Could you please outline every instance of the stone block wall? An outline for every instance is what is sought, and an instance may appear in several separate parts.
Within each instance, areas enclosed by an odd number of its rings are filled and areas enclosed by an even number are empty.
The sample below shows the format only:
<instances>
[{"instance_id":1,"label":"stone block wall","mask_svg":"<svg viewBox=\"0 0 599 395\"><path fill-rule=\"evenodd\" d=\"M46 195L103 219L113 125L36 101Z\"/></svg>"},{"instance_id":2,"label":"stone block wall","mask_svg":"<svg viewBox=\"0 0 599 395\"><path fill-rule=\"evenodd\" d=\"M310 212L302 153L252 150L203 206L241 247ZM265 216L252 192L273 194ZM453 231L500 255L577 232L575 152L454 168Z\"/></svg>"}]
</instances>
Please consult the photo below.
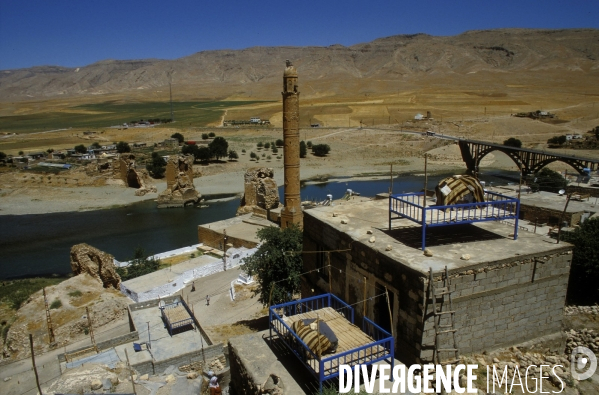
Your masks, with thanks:
<instances>
[{"instance_id":1,"label":"stone block wall","mask_svg":"<svg viewBox=\"0 0 599 395\"><path fill-rule=\"evenodd\" d=\"M526 256L516 256L512 259L475 265L450 273L453 304L456 315L457 342L460 353L478 352L515 344L560 331L571 262L571 246L565 245L549 253ZM431 360L434 343L432 308L428 299L428 275L414 270L360 242L354 241L346 234L307 214L304 218L304 251L349 250L330 253L331 273L330 279L327 269L305 275L302 279L302 298L331 291L349 304L355 304L356 325L360 326L365 305L359 301L370 298L365 307L366 316L383 327L385 320L390 320L385 295L385 286L389 292L392 308L392 321L386 328L393 327L396 347L396 358L407 364L420 363ZM328 265L326 253L303 254L304 272ZM449 337L439 339L449 348Z\"/></svg>"},{"instance_id":2,"label":"stone block wall","mask_svg":"<svg viewBox=\"0 0 599 395\"><path fill-rule=\"evenodd\" d=\"M486 266L450 274L453 308L456 312L455 318L456 340L461 353L480 352L515 344L560 331L572 257L570 248L565 246L563 250L549 255L518 257L510 261L496 262ZM431 300L422 299L426 306L422 344L422 351L420 357L424 362L432 359L434 341L434 327ZM439 339L448 348L454 346L448 333ZM435 276L436 287L441 286L440 277ZM449 354L442 354L441 358L447 358Z\"/></svg>"}]
</instances>

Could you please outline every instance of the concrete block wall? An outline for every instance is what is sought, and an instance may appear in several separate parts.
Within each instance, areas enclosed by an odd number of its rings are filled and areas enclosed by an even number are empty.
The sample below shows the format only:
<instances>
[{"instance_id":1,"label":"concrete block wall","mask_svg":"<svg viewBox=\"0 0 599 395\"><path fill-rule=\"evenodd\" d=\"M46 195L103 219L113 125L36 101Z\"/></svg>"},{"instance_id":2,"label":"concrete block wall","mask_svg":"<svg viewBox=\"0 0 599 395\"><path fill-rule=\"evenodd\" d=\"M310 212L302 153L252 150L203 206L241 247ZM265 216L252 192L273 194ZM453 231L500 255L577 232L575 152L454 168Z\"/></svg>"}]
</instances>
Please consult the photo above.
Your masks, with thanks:
<instances>
[{"instance_id":1,"label":"concrete block wall","mask_svg":"<svg viewBox=\"0 0 599 395\"><path fill-rule=\"evenodd\" d=\"M537 223L544 223L550 225L558 225L562 212L558 210L552 210L547 208L532 206L524 204L521 204L520 209L520 218L532 222L537 221ZM581 217L584 212L566 212L563 217L563 221L567 221L570 226L579 225Z\"/></svg>"},{"instance_id":2,"label":"concrete block wall","mask_svg":"<svg viewBox=\"0 0 599 395\"><path fill-rule=\"evenodd\" d=\"M570 247L566 247L562 250L549 255L518 257L510 261L497 262L486 266L450 274L453 308L456 312L455 319L456 339L460 353L481 352L515 344L560 331L572 257ZM434 340L434 326L430 300L422 299L427 308L424 318L421 360L428 361L432 360ZM440 342L449 349L453 346L450 334L440 336ZM437 287L441 286L440 277L435 276ZM441 354L442 359L448 359L452 354Z\"/></svg>"},{"instance_id":3,"label":"concrete block wall","mask_svg":"<svg viewBox=\"0 0 599 395\"><path fill-rule=\"evenodd\" d=\"M198 361L204 361L209 362L228 353L227 348L221 343L206 347L200 350L197 350L170 358L158 361L148 361L131 366L141 375L146 374L154 375L163 373L170 365L178 367Z\"/></svg>"}]
</instances>

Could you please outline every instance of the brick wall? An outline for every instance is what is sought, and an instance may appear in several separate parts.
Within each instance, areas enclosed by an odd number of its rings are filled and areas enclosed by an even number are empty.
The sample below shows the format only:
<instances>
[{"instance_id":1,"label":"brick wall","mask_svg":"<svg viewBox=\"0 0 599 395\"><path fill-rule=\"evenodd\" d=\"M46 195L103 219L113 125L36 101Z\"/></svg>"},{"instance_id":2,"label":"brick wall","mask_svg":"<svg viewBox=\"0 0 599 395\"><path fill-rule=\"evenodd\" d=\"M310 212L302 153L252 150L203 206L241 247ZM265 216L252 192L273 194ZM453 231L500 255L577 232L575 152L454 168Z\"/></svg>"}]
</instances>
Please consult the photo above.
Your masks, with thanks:
<instances>
[{"instance_id":1,"label":"brick wall","mask_svg":"<svg viewBox=\"0 0 599 395\"><path fill-rule=\"evenodd\" d=\"M450 273L453 307L456 312L455 320L456 338L460 352L465 353L478 352L515 344L560 331L562 320L572 255L569 247L565 247L562 251L553 254L522 257L509 261L499 262L486 266L457 273ZM435 342L431 302L422 300L427 303L424 328L422 360L430 360L432 356L432 346ZM449 334L439 340L450 346Z\"/></svg>"}]
</instances>

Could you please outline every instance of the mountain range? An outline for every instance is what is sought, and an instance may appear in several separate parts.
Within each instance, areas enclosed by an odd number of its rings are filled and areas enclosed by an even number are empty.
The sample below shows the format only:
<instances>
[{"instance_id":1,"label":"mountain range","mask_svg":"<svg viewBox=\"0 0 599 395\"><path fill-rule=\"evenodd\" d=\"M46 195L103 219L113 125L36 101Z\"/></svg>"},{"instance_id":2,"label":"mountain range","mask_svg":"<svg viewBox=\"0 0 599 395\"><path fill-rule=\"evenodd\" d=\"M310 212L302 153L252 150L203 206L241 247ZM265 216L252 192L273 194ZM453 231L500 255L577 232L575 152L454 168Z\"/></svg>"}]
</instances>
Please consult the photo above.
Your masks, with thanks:
<instances>
[{"instance_id":1,"label":"mountain range","mask_svg":"<svg viewBox=\"0 0 599 395\"><path fill-rule=\"evenodd\" d=\"M466 76L476 74L510 76L552 74L564 77L570 75L599 76L599 29L540 30L536 29L501 29L481 31L470 31L454 36L433 36L422 34L393 36L351 46L333 45L325 47L255 47L239 50L224 50L205 51L174 60L145 59L141 60L105 60L79 68L46 66L0 71L0 101L15 101L50 98L122 95L144 99L151 99L153 92L167 90L171 80L175 99L196 98L268 98L280 92L286 59L291 60L298 70L303 94L314 97L341 95L368 87L374 93L391 92L399 88L396 80L406 84L429 80L462 82Z\"/></svg>"}]
</instances>

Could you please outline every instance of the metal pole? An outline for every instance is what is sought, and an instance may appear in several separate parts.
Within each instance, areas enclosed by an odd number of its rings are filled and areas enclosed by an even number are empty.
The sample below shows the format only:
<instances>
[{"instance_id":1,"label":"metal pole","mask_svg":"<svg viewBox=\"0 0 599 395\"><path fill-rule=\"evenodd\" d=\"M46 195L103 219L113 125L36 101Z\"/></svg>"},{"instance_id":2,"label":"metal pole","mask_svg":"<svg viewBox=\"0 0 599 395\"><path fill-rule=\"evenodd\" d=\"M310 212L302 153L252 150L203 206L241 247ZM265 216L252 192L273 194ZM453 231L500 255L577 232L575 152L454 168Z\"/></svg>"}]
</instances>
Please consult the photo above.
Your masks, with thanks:
<instances>
[{"instance_id":1,"label":"metal pole","mask_svg":"<svg viewBox=\"0 0 599 395\"><path fill-rule=\"evenodd\" d=\"M564 216L566 211L572 194L568 194L567 197L567 198L562 214L561 214L558 226L558 231L557 240L556 244L559 244L561 233L561 227L563 219Z\"/></svg>"},{"instance_id":2,"label":"metal pole","mask_svg":"<svg viewBox=\"0 0 599 395\"><path fill-rule=\"evenodd\" d=\"M394 339L394 337L393 318L391 309L389 296L387 287L385 287L386 299L387 299L388 307L390 318L390 327L392 336Z\"/></svg>"},{"instance_id":3,"label":"metal pole","mask_svg":"<svg viewBox=\"0 0 599 395\"><path fill-rule=\"evenodd\" d=\"M427 162L428 154L425 154L424 173L425 173L424 192L423 203L423 207L427 208L426 207L427 205L426 201L427 193L427 184L428 180L427 167Z\"/></svg>"},{"instance_id":4,"label":"metal pole","mask_svg":"<svg viewBox=\"0 0 599 395\"><path fill-rule=\"evenodd\" d=\"M37 387L40 395L42 395L42 391L40 386L38 374L35 362L32 334L29 334L30 347L31 351L32 364L35 375Z\"/></svg>"},{"instance_id":5,"label":"metal pole","mask_svg":"<svg viewBox=\"0 0 599 395\"><path fill-rule=\"evenodd\" d=\"M393 192L393 164L391 164L390 167L390 183L391 181L390 194L394 193Z\"/></svg>"},{"instance_id":6,"label":"metal pole","mask_svg":"<svg viewBox=\"0 0 599 395\"><path fill-rule=\"evenodd\" d=\"M150 329L149 321L147 322L148 332L148 348L152 349L151 348L151 344Z\"/></svg>"}]
</instances>

